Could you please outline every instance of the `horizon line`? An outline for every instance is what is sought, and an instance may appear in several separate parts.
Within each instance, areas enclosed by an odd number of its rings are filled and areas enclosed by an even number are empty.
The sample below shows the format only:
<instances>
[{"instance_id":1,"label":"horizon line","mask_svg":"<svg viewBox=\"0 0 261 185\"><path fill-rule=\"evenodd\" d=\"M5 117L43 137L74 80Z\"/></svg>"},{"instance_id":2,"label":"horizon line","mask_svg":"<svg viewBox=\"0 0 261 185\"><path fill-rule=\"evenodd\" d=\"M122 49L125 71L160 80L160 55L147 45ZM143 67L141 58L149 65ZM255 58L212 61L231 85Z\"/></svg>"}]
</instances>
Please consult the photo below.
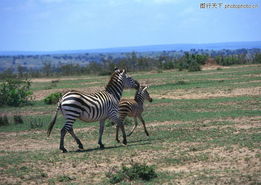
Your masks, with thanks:
<instances>
[{"instance_id":1,"label":"horizon line","mask_svg":"<svg viewBox=\"0 0 261 185\"><path fill-rule=\"evenodd\" d=\"M72 51L70 52L77 51L92 51L99 50L116 49L121 49L145 47L152 46L162 46L179 45L201 45L214 44L231 43L239 43L256 42L261 42L261 40L258 40L254 41L234 41L220 42L216 42L198 43L177 43L159 44L152 44L144 45L120 46L110 47L98 48L80 49L70 49L52 50L0 50L0 54L2 52L10 52L10 53L14 52L18 52L31 53L29 52L38 53L46 53L51 52L49 53L62 52Z\"/></svg>"}]
</instances>

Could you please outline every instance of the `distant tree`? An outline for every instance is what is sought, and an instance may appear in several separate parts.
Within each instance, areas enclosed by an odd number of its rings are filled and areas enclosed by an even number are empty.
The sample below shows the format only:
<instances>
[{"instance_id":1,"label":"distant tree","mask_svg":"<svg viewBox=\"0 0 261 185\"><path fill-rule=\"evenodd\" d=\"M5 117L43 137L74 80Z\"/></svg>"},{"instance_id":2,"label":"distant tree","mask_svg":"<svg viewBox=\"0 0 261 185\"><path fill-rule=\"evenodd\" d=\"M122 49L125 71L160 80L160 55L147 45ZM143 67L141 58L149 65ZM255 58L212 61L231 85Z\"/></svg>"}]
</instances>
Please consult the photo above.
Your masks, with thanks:
<instances>
[{"instance_id":1,"label":"distant tree","mask_svg":"<svg viewBox=\"0 0 261 185\"><path fill-rule=\"evenodd\" d=\"M23 66L19 65L17 68L18 76L20 77L24 77L26 72L27 72L27 68Z\"/></svg>"},{"instance_id":2,"label":"distant tree","mask_svg":"<svg viewBox=\"0 0 261 185\"><path fill-rule=\"evenodd\" d=\"M0 79L11 79L16 77L15 73L14 72L13 68L9 68L5 70L0 74Z\"/></svg>"},{"instance_id":3,"label":"distant tree","mask_svg":"<svg viewBox=\"0 0 261 185\"><path fill-rule=\"evenodd\" d=\"M52 66L50 61L45 61L41 63L43 64L43 66L42 70L45 76L47 76L47 77L51 75L52 71Z\"/></svg>"},{"instance_id":4,"label":"distant tree","mask_svg":"<svg viewBox=\"0 0 261 185\"><path fill-rule=\"evenodd\" d=\"M261 63L261 53L256 53L254 58L254 62L257 63Z\"/></svg>"}]
</instances>

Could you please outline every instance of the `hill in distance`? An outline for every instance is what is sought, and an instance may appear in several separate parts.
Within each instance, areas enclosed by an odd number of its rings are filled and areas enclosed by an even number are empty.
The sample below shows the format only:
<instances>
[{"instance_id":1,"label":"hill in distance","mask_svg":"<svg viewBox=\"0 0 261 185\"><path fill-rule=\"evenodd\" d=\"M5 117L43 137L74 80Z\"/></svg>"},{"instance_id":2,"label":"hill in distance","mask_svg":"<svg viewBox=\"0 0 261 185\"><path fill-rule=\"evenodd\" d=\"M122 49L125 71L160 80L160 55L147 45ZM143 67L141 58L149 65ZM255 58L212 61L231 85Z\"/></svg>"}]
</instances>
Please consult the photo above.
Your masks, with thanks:
<instances>
[{"instance_id":1,"label":"hill in distance","mask_svg":"<svg viewBox=\"0 0 261 185\"><path fill-rule=\"evenodd\" d=\"M245 48L246 49L257 48L261 48L261 41L250 41L246 42L226 42L218 43L196 44L176 44L154 45L141 46L125 47L107 48L99 49L79 50L75 50L53 51L0 51L0 55L10 55L8 56L17 55L35 55L56 54L70 54L91 53L110 53L131 52L148 52L167 51L180 50L187 51L193 49L202 49L215 50L230 49L232 50Z\"/></svg>"}]
</instances>

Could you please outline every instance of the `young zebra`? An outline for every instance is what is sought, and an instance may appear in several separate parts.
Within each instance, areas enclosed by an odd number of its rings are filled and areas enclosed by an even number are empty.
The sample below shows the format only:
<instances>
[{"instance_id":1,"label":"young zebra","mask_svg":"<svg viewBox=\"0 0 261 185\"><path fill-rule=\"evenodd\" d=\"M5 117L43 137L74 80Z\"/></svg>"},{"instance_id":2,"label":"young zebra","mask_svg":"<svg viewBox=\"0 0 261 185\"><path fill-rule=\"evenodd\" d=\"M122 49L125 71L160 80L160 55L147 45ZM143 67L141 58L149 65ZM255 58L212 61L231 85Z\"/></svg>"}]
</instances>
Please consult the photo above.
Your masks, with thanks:
<instances>
[{"instance_id":1,"label":"young zebra","mask_svg":"<svg viewBox=\"0 0 261 185\"><path fill-rule=\"evenodd\" d=\"M123 123L119 118L118 113L118 105L124 88L139 88L139 83L127 75L125 70L120 70L116 68L109 82L104 90L99 92L87 95L77 91L70 91L65 94L61 99L58 104L57 109L50 124L47 133L48 137L49 136L55 123L58 111L60 109L66 121L64 126L61 130L60 144L60 148L63 152L67 152L64 146L64 137L68 131L75 140L78 145L79 149L83 149L83 145L79 139L75 134L73 130L73 124L77 118L83 121L88 122L100 121L99 138L98 143L102 149L104 146L102 143L102 137L104 129L104 124L106 119L109 119L121 128L123 136L123 143L127 144L126 136Z\"/></svg>"},{"instance_id":2,"label":"young zebra","mask_svg":"<svg viewBox=\"0 0 261 185\"><path fill-rule=\"evenodd\" d=\"M136 92L134 100L132 99L123 99L120 101L119 108L120 119L123 122L126 117L126 116L133 117L134 117L135 124L131 131L128 135L129 136L131 135L137 126L138 122L137 121L137 117L139 118L143 125L146 135L149 136L149 134L146 128L144 119L142 118L142 114L144 110L143 106L144 102L144 100L149 100L147 101L152 102L152 99L149 94L147 90L148 87L146 86L141 86ZM118 135L118 132L119 128L117 125L116 134L116 139L119 143Z\"/></svg>"}]
</instances>

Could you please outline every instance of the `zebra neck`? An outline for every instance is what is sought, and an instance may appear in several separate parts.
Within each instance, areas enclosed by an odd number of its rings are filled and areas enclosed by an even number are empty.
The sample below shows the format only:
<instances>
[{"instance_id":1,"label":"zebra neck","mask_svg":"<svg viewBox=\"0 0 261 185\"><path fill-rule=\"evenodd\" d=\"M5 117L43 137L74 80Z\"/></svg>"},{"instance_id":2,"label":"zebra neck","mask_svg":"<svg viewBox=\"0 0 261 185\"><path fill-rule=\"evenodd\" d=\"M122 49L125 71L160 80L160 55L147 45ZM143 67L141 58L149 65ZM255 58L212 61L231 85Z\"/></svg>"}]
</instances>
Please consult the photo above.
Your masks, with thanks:
<instances>
[{"instance_id":1,"label":"zebra neck","mask_svg":"<svg viewBox=\"0 0 261 185\"><path fill-rule=\"evenodd\" d=\"M144 101L144 98L140 95L138 93L136 97L135 95L135 100L138 104L143 105Z\"/></svg>"},{"instance_id":2,"label":"zebra neck","mask_svg":"<svg viewBox=\"0 0 261 185\"><path fill-rule=\"evenodd\" d=\"M111 84L109 83L106 87L106 91L114 96L117 100L118 101L120 101L120 97L121 99L123 89L120 84Z\"/></svg>"}]
</instances>

